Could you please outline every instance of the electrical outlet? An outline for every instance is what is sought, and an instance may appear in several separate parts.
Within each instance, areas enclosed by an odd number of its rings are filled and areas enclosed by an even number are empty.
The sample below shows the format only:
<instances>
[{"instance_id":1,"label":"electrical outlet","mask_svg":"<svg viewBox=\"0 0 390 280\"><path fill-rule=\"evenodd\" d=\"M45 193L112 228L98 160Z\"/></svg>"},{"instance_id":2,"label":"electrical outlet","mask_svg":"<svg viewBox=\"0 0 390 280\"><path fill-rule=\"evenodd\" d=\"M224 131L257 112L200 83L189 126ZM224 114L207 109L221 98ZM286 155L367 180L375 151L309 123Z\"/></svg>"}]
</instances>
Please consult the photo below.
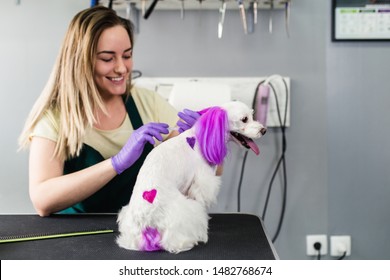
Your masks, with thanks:
<instances>
[{"instance_id":1,"label":"electrical outlet","mask_svg":"<svg viewBox=\"0 0 390 280\"><path fill-rule=\"evenodd\" d=\"M347 235L339 235L337 236L331 236L330 239L330 252L331 256L336 257L338 257L343 256L346 251L346 256L350 256L351 254L351 236Z\"/></svg>"},{"instance_id":2,"label":"electrical outlet","mask_svg":"<svg viewBox=\"0 0 390 280\"><path fill-rule=\"evenodd\" d=\"M314 244L318 241L321 245L320 254L322 255L326 255L327 253L327 246L328 248L327 239L327 235L307 235L306 238L306 254L309 256L316 256L318 255L318 251L314 248Z\"/></svg>"}]
</instances>

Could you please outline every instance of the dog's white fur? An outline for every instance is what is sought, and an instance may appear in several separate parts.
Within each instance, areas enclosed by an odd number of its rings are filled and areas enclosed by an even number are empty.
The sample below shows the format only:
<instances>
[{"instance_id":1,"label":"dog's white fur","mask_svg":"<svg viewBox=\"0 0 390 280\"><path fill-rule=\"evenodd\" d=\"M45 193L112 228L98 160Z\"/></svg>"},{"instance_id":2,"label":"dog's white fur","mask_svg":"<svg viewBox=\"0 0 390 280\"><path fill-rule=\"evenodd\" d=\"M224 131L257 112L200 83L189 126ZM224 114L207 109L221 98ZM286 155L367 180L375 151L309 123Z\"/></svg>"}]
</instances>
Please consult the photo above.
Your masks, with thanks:
<instances>
[{"instance_id":1,"label":"dog's white fur","mask_svg":"<svg viewBox=\"0 0 390 280\"><path fill-rule=\"evenodd\" d=\"M134 250L143 250L143 236L142 232L146 227L157 229L160 235L159 246L166 251L177 253L188 250L199 243L208 241L208 221L209 217L207 211L210 205L215 202L221 182L220 176L216 176L216 166L208 163L202 155L197 140L192 148L185 138L196 136L194 127L157 146L147 157L139 173L129 204L120 211L117 220L120 234L116 242L123 248ZM221 106L227 113L229 124L228 130L237 132L250 138L258 138L263 134L264 126L253 120L253 111L242 102L234 101ZM157 194L152 204L143 198L143 193L152 189L156 189Z\"/></svg>"}]
</instances>

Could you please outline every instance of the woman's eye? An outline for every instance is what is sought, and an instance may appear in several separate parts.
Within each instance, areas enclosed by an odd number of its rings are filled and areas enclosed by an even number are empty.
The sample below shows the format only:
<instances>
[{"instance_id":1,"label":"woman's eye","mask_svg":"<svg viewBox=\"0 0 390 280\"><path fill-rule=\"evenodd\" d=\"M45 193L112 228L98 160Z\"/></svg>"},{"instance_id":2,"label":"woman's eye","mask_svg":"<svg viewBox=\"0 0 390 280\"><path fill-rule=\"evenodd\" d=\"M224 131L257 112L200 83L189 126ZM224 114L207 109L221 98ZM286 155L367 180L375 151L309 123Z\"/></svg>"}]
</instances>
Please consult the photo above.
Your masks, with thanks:
<instances>
[{"instance_id":1,"label":"woman's eye","mask_svg":"<svg viewBox=\"0 0 390 280\"><path fill-rule=\"evenodd\" d=\"M248 117L244 117L242 120L242 122L247 123L248 119Z\"/></svg>"},{"instance_id":2,"label":"woman's eye","mask_svg":"<svg viewBox=\"0 0 390 280\"><path fill-rule=\"evenodd\" d=\"M107 62L113 61L112 60L112 58L101 58L102 61Z\"/></svg>"},{"instance_id":3,"label":"woman's eye","mask_svg":"<svg viewBox=\"0 0 390 280\"><path fill-rule=\"evenodd\" d=\"M123 55L123 58L126 59L131 59L132 57L132 52L128 53L127 53Z\"/></svg>"}]
</instances>

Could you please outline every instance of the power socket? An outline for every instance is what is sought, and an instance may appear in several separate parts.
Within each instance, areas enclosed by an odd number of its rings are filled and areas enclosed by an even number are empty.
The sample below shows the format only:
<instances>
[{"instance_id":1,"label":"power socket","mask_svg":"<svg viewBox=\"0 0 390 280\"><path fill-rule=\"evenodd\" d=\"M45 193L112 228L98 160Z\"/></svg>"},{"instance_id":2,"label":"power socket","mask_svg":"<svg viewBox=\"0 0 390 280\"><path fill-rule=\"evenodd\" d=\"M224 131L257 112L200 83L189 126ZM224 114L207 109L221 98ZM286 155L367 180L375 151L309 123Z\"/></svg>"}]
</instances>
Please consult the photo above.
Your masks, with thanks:
<instances>
[{"instance_id":1,"label":"power socket","mask_svg":"<svg viewBox=\"0 0 390 280\"><path fill-rule=\"evenodd\" d=\"M347 235L339 235L337 236L331 236L330 239L330 252L331 256L335 257L339 257L344 255L345 252L347 257L351 255L351 236Z\"/></svg>"},{"instance_id":2,"label":"power socket","mask_svg":"<svg viewBox=\"0 0 390 280\"><path fill-rule=\"evenodd\" d=\"M329 252L327 252L328 248L327 239L327 235L307 235L306 238L306 254L309 256L316 256L318 255L318 251L314 248L314 244L317 242L319 242L321 244L320 255L325 255Z\"/></svg>"}]
</instances>

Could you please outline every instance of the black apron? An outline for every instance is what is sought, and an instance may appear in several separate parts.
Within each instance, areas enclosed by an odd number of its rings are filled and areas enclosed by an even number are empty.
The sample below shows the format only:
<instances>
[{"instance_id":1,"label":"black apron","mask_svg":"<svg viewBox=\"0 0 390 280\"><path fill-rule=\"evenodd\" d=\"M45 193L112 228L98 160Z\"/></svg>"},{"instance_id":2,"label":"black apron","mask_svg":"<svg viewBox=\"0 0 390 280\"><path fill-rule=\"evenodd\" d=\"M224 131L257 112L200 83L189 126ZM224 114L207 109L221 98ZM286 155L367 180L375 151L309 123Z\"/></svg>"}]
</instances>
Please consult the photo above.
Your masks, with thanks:
<instances>
[{"instance_id":1,"label":"black apron","mask_svg":"<svg viewBox=\"0 0 390 280\"><path fill-rule=\"evenodd\" d=\"M132 166L115 177L102 188L90 197L66 209L58 212L62 214L85 213L116 213L124 206L128 204L133 190L138 173L148 153L153 149L153 145L147 143L144 148L143 152L140 157ZM86 168L105 160L100 153L90 146L84 143L79 156L66 161L64 165L64 175L72 173ZM125 106L134 130L139 129L143 124L136 106L132 97L128 96L125 101Z\"/></svg>"}]
</instances>

